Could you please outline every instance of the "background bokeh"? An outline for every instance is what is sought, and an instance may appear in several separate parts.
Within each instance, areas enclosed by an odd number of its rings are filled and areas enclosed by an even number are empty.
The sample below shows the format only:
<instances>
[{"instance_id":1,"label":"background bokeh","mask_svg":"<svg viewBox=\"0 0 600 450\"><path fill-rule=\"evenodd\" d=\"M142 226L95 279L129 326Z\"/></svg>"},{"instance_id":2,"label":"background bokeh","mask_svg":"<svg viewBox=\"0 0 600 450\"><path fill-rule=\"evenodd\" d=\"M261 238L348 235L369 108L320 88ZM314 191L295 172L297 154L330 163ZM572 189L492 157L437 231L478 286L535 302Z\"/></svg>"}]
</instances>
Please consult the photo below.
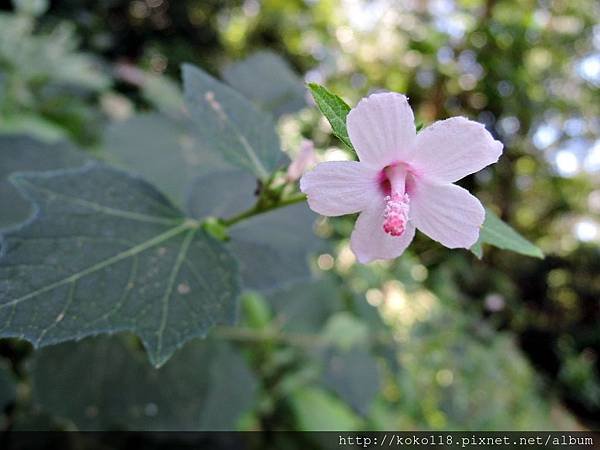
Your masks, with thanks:
<instances>
[{"instance_id":1,"label":"background bokeh","mask_svg":"<svg viewBox=\"0 0 600 450\"><path fill-rule=\"evenodd\" d=\"M320 220L317 232L331 243L327 251L315 257L314 266L321 280L267 296L249 295L243 301L244 324L256 330L279 330L273 341L236 339L257 382L258 396L237 427L244 429L374 428L379 429L598 429L600 425L600 35L600 4L593 0L270 0L259 1L161 0L52 1L20 0L18 13L9 1L2 0L0 20L0 133L30 133L43 141L70 140L99 156L136 113L178 108L181 63L191 62L218 76L232 74L231 64L260 55L278 54L301 80L323 84L353 105L367 93L383 89L407 93L418 121L425 124L458 114L482 122L506 147L500 163L460 182L505 220L542 248L547 256L542 261L487 247L482 261L467 252L450 251L421 236L402 259L368 266L357 265L347 243L353 219ZM0 399L7 398L2 427L36 423L81 424L70 416L57 422L33 404L27 370L32 351L27 344L5 340L0 346L4 358L0 372ZM314 140L321 159L350 158L315 107L301 97L300 106L282 110L278 121L284 149L294 156L303 137ZM260 95L260 76L231 82L247 96ZM35 363L37 370L51 370L62 350ZM327 341L340 352L321 360L314 355L332 350L313 343ZM16 394L2 392L2 378L17 380ZM368 353L359 344L366 336L376 336ZM328 362L324 376L314 367L316 360Z\"/></svg>"}]
</instances>

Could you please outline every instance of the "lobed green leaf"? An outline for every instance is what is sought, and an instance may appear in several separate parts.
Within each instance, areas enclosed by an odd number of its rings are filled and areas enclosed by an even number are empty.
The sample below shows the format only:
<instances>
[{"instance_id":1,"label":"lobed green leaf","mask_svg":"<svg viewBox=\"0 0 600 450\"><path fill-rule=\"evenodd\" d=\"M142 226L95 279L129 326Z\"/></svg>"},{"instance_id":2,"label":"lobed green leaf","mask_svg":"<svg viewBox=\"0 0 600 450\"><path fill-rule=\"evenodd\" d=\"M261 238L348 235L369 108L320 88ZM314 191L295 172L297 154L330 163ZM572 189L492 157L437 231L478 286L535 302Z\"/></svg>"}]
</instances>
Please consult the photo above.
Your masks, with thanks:
<instances>
[{"instance_id":1,"label":"lobed green leaf","mask_svg":"<svg viewBox=\"0 0 600 450\"><path fill-rule=\"evenodd\" d=\"M176 349L195 336L203 336L217 323L233 323L240 289L236 260L222 243L209 236L195 221L188 220L163 196L147 183L122 172L99 165L93 164L77 170L12 176L14 183L38 207L35 216L22 227L6 232L0 256L0 337L17 337L27 339L37 347L97 334L132 331L142 339L152 363L158 366L165 362Z\"/></svg>"}]
</instances>

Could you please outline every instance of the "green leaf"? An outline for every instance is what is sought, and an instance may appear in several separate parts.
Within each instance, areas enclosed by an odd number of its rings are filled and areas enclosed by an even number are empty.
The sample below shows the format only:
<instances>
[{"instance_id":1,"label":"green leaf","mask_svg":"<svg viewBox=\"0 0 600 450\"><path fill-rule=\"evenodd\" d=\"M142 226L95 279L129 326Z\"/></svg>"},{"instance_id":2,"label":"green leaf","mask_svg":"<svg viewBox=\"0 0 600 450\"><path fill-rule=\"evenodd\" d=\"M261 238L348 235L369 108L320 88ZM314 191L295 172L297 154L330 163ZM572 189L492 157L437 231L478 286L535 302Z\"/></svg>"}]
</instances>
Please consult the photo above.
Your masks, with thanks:
<instances>
[{"instance_id":1,"label":"green leaf","mask_svg":"<svg viewBox=\"0 0 600 450\"><path fill-rule=\"evenodd\" d=\"M369 336L369 330L367 324L349 312L342 311L330 316L323 330L322 336L324 340L342 350L347 351L367 341Z\"/></svg>"},{"instance_id":2,"label":"green leaf","mask_svg":"<svg viewBox=\"0 0 600 450\"><path fill-rule=\"evenodd\" d=\"M138 117L113 128L109 135L109 152L130 168L139 172L173 198L180 199L185 191L187 195L186 212L191 218L202 219L211 216L222 218L230 217L251 207L256 200L257 177L245 169L235 168L214 158L214 154L206 151L200 144L199 139L185 125L163 115L154 114ZM263 291L310 278L311 274L307 263L308 255L317 250L322 244L313 233L312 228L316 216L304 205L295 205L267 213L236 224L230 230L231 248L241 263L242 276L246 287ZM262 268L256 271L257 264Z\"/></svg>"},{"instance_id":3,"label":"green leaf","mask_svg":"<svg viewBox=\"0 0 600 450\"><path fill-rule=\"evenodd\" d=\"M290 404L297 421L299 431L355 431L361 428L361 419L353 413L347 405L322 389L310 387L306 387L298 390L290 397Z\"/></svg>"},{"instance_id":4,"label":"green leaf","mask_svg":"<svg viewBox=\"0 0 600 450\"><path fill-rule=\"evenodd\" d=\"M275 312L273 322L279 324L285 333L318 334L334 346L316 347L305 353L321 367L321 380L324 386L334 393L361 415L366 415L374 398L379 390L379 377L377 361L368 348L370 341L369 331L366 323L345 311L341 311L344 302L341 297L340 287L330 279L326 278L312 283L301 283L269 294L266 299ZM376 332L381 332L383 326L381 322ZM362 296L361 301L368 305Z\"/></svg>"},{"instance_id":5,"label":"green leaf","mask_svg":"<svg viewBox=\"0 0 600 450\"><path fill-rule=\"evenodd\" d=\"M259 51L242 61L236 62L226 67L223 72L223 77L225 81L262 109L271 112L277 117L287 113L293 113L306 106L305 90L304 85L298 76L294 73L285 60L275 53L268 51Z\"/></svg>"},{"instance_id":6,"label":"green leaf","mask_svg":"<svg viewBox=\"0 0 600 450\"><path fill-rule=\"evenodd\" d=\"M51 31L33 34L36 27L30 17L25 17L19 14L15 15L1 14L0 19L0 42L2 42L2 50L3 67L8 67L9 74L17 77L20 84L37 93L41 84L47 89L51 87L68 86L77 88L70 91L73 96L80 96L78 89L86 89L97 91L110 87L110 79L103 71L101 65L95 57L77 52L78 40L74 24L63 23L53 27ZM49 92L41 94L47 96Z\"/></svg>"},{"instance_id":7,"label":"green leaf","mask_svg":"<svg viewBox=\"0 0 600 450\"><path fill-rule=\"evenodd\" d=\"M483 250L482 245L480 241L477 241L470 249L470 251L479 259L481 259L483 256ZM481 240L481 235L480 238Z\"/></svg>"},{"instance_id":8,"label":"green leaf","mask_svg":"<svg viewBox=\"0 0 600 450\"><path fill-rule=\"evenodd\" d=\"M323 380L324 386L334 392L351 407L362 416L366 416L374 399L379 391L380 386L378 365L376 359L364 344L351 350L343 351L335 349L327 349L321 356L324 365Z\"/></svg>"},{"instance_id":9,"label":"green leaf","mask_svg":"<svg viewBox=\"0 0 600 450\"><path fill-rule=\"evenodd\" d=\"M344 310L347 298L342 299L342 293L336 281L329 278L325 278L311 283L300 283L283 290L276 291L267 296L267 300L276 314L273 321L281 326L282 330L287 333L316 334L320 335L324 342L332 345L316 347L307 353L321 366L321 380L324 386L334 393L363 417L367 414L370 406L379 389L379 375L376 358L369 349L371 331L379 333L386 328L380 320L377 329L369 330L367 323ZM362 296L359 300L373 310Z\"/></svg>"},{"instance_id":10,"label":"green leaf","mask_svg":"<svg viewBox=\"0 0 600 450\"><path fill-rule=\"evenodd\" d=\"M162 365L176 349L195 336L204 336L213 325L233 322L240 288L236 262L224 245L208 235L196 222L187 219L149 184L119 171L98 165L90 165L79 170L13 176L14 183L37 205L38 211L30 222L5 234L0 261L0 337L19 337L41 346L91 335L129 330L141 337L153 364Z\"/></svg>"},{"instance_id":11,"label":"green leaf","mask_svg":"<svg viewBox=\"0 0 600 450\"><path fill-rule=\"evenodd\" d=\"M337 286L327 279L305 283L298 283L273 292L267 296L267 300L276 313L275 321L281 325L284 331L295 333L318 333L325 324L330 316L341 309L342 302L341 293Z\"/></svg>"},{"instance_id":12,"label":"green leaf","mask_svg":"<svg viewBox=\"0 0 600 450\"><path fill-rule=\"evenodd\" d=\"M338 96L332 93L322 86L314 83L309 83L308 86L319 109L330 123L334 133L345 145L352 149L353 147L348 136L346 124L346 117L351 110L350 106L346 103Z\"/></svg>"},{"instance_id":13,"label":"green leaf","mask_svg":"<svg viewBox=\"0 0 600 450\"><path fill-rule=\"evenodd\" d=\"M166 194L178 205L183 205L187 194L194 179L212 170L230 167L221 157L207 149L187 118L183 117L177 118L158 113L150 113L136 116L126 121L113 124L108 129L104 137L105 151L109 156L110 160L140 174Z\"/></svg>"},{"instance_id":14,"label":"green leaf","mask_svg":"<svg viewBox=\"0 0 600 450\"><path fill-rule=\"evenodd\" d=\"M141 87L144 98L158 110L167 114L174 115L181 114L184 108L183 94L179 85L166 76L150 72L143 72L144 81Z\"/></svg>"},{"instance_id":15,"label":"green leaf","mask_svg":"<svg viewBox=\"0 0 600 450\"><path fill-rule=\"evenodd\" d=\"M242 414L253 406L257 389L257 382L241 355L225 341L213 339L195 340L176 353L166 365L157 370L146 361L142 353L121 337L90 338L78 343L67 343L43 349L35 354L32 369L33 401L45 410L73 421L80 430L108 430L112 429L193 431L198 430L230 430L235 428Z\"/></svg>"},{"instance_id":16,"label":"green leaf","mask_svg":"<svg viewBox=\"0 0 600 450\"><path fill-rule=\"evenodd\" d=\"M8 178L11 173L23 171L44 171L81 166L86 162L87 156L81 152L76 151L74 147L67 143L53 144L46 144L26 136L16 135L0 136L0 205L10 205L10 207L0 207L0 228L6 228L20 223L26 220L32 214L32 207L31 202L22 196L15 187L10 183Z\"/></svg>"},{"instance_id":17,"label":"green leaf","mask_svg":"<svg viewBox=\"0 0 600 450\"><path fill-rule=\"evenodd\" d=\"M263 296L253 293L248 293L242 297L242 314L244 318L244 323L248 325L252 328L260 329L268 326L272 319L272 313L267 302L266 301Z\"/></svg>"},{"instance_id":18,"label":"green leaf","mask_svg":"<svg viewBox=\"0 0 600 450\"><path fill-rule=\"evenodd\" d=\"M308 256L323 246L323 242L313 234L313 227L316 217L305 204L296 204L258 215L237 223L230 227L228 231L230 248L239 261L243 285L247 288L264 292L296 282L309 280L312 276L308 263ZM213 172L197 179L190 191L187 210L192 217L201 219L210 216L225 218L230 217L252 207L256 200L255 192L257 185L256 177L239 169Z\"/></svg>"},{"instance_id":19,"label":"green leaf","mask_svg":"<svg viewBox=\"0 0 600 450\"><path fill-rule=\"evenodd\" d=\"M490 210L486 208L486 217L480 233L479 240L470 250L479 258L483 256L482 244L489 244L502 249L513 251L520 254L540 258L544 258L543 252L536 246L524 238L511 227L500 219Z\"/></svg>"},{"instance_id":20,"label":"green leaf","mask_svg":"<svg viewBox=\"0 0 600 450\"><path fill-rule=\"evenodd\" d=\"M222 218L228 218L238 214L252 207L257 199L256 193L258 185L256 177L243 169L232 169L216 170L203 176L197 177L192 184L187 201L186 210L190 216L199 219L211 216Z\"/></svg>"},{"instance_id":21,"label":"green leaf","mask_svg":"<svg viewBox=\"0 0 600 450\"><path fill-rule=\"evenodd\" d=\"M278 165L282 155L273 120L269 114L259 110L248 100L231 88L213 78L198 68L185 64L183 68L184 92L187 107L191 115L195 128L202 140L203 144L211 151L221 156L232 165L248 170L265 181Z\"/></svg>"},{"instance_id":22,"label":"green leaf","mask_svg":"<svg viewBox=\"0 0 600 450\"><path fill-rule=\"evenodd\" d=\"M266 292L276 288L281 288L296 282L309 280L312 275L308 262L309 255L317 251L324 243L313 234L313 227L316 217L306 204L297 204L252 217L236 224L230 228L230 248L240 262L240 270L244 286L248 288Z\"/></svg>"},{"instance_id":23,"label":"green leaf","mask_svg":"<svg viewBox=\"0 0 600 450\"><path fill-rule=\"evenodd\" d=\"M67 131L58 124L51 121L39 115L24 113L4 114L0 126L0 134L27 134L48 143L52 143L66 139L68 135Z\"/></svg>"}]
</instances>

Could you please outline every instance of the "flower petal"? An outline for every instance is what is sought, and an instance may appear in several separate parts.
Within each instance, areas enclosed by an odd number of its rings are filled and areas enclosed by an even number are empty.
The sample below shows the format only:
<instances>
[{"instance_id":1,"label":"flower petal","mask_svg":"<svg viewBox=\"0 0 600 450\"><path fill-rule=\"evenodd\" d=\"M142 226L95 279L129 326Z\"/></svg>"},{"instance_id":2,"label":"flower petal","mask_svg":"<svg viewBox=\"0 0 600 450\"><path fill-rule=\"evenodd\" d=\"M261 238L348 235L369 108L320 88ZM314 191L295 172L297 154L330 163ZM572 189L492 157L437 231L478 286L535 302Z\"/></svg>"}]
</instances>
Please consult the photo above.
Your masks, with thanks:
<instances>
[{"instance_id":1,"label":"flower petal","mask_svg":"<svg viewBox=\"0 0 600 450\"><path fill-rule=\"evenodd\" d=\"M314 211L325 216L337 216L359 212L368 207L377 197L384 197L379 188L379 171L355 161L333 161L318 164L315 169L304 174L300 182L300 190L307 194L309 207Z\"/></svg>"},{"instance_id":2,"label":"flower petal","mask_svg":"<svg viewBox=\"0 0 600 450\"><path fill-rule=\"evenodd\" d=\"M468 120L463 117L454 117L449 119L436 122L419 133L415 140L415 150L409 162L415 171L423 177L431 181L437 182L452 183L493 163L497 162L502 152L503 144L493 139L492 135L486 130L483 124Z\"/></svg>"},{"instance_id":3,"label":"flower petal","mask_svg":"<svg viewBox=\"0 0 600 450\"><path fill-rule=\"evenodd\" d=\"M389 92L373 94L361 100L356 107L351 110L347 117L347 126L349 138L355 149L361 162L381 169L393 162L406 159L412 150L416 133L413 113L406 96L395 93Z\"/></svg>"},{"instance_id":4,"label":"flower petal","mask_svg":"<svg viewBox=\"0 0 600 450\"><path fill-rule=\"evenodd\" d=\"M421 182L415 185L414 191L410 193L410 205L409 218L420 231L449 248L470 248L478 239L481 226L485 217L485 211L480 201L466 190L453 184L437 185Z\"/></svg>"},{"instance_id":5,"label":"flower petal","mask_svg":"<svg viewBox=\"0 0 600 450\"><path fill-rule=\"evenodd\" d=\"M378 259L392 259L401 255L414 238L415 228L410 222L407 224L406 229L402 235L398 237L392 236L384 232L383 227L384 218L383 215L384 205L382 201L378 201L368 209L363 211L359 216L356 222L354 230L351 237L351 248L360 263L365 264Z\"/></svg>"}]
</instances>

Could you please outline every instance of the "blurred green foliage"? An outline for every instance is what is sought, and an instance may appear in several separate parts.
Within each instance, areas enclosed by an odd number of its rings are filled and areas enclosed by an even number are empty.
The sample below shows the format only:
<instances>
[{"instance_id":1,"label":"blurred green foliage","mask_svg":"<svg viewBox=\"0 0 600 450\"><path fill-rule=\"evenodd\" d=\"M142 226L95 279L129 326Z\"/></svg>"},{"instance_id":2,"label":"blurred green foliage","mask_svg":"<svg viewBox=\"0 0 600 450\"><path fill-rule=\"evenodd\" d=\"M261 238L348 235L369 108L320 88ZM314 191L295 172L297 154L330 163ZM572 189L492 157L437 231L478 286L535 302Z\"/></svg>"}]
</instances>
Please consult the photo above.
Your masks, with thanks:
<instances>
[{"instance_id":1,"label":"blurred green foliage","mask_svg":"<svg viewBox=\"0 0 600 450\"><path fill-rule=\"evenodd\" d=\"M69 0L52 2L47 15L24 9L0 15L0 132L26 131L44 139L69 138L86 146L110 150L117 129L158 116L177 122L181 99L176 84L181 62L195 62L216 75L236 61L266 48L279 53L306 81L324 84L352 104L372 90L387 89L407 93L418 119L426 124L453 114L482 121L506 146L499 164L463 182L500 216L541 247L548 257L541 261L491 249L480 262L468 253L450 252L421 237L400 260L365 267L356 265L347 243L353 220L345 218L319 221L316 232L327 239L331 248L317 257L313 266L326 280L244 299L242 327L225 333L243 353L259 387L254 406L239 422L244 429L562 429L597 428L600 408L600 187L600 51L599 4L593 0L435 0L412 2L344 0L146 1L114 0L89 4ZM323 158L344 157L343 146L314 106L278 118L284 147L292 155L303 136L314 140ZM26 380L27 347L7 340L0 347L19 379ZM8 417L26 417L38 406L25 389ZM162 115L134 116L132 112L158 109ZM13 376L0 378L0 392L13 392L4 384ZM103 120L110 121L111 132L101 138ZM357 357L353 366L344 355L348 349ZM165 131L161 136L167 143L173 135Z\"/></svg>"},{"instance_id":2,"label":"blurred green foliage","mask_svg":"<svg viewBox=\"0 0 600 450\"><path fill-rule=\"evenodd\" d=\"M19 1L15 14L0 13L0 111L3 120L0 124L0 133L10 133L27 132L48 141L69 138L88 144L97 138L98 127L88 127L100 116L94 104L94 97L109 87L110 79L104 74L98 62L78 51L78 42L73 24L62 23L48 31L36 31L36 17L46 11L45 2Z\"/></svg>"}]
</instances>

